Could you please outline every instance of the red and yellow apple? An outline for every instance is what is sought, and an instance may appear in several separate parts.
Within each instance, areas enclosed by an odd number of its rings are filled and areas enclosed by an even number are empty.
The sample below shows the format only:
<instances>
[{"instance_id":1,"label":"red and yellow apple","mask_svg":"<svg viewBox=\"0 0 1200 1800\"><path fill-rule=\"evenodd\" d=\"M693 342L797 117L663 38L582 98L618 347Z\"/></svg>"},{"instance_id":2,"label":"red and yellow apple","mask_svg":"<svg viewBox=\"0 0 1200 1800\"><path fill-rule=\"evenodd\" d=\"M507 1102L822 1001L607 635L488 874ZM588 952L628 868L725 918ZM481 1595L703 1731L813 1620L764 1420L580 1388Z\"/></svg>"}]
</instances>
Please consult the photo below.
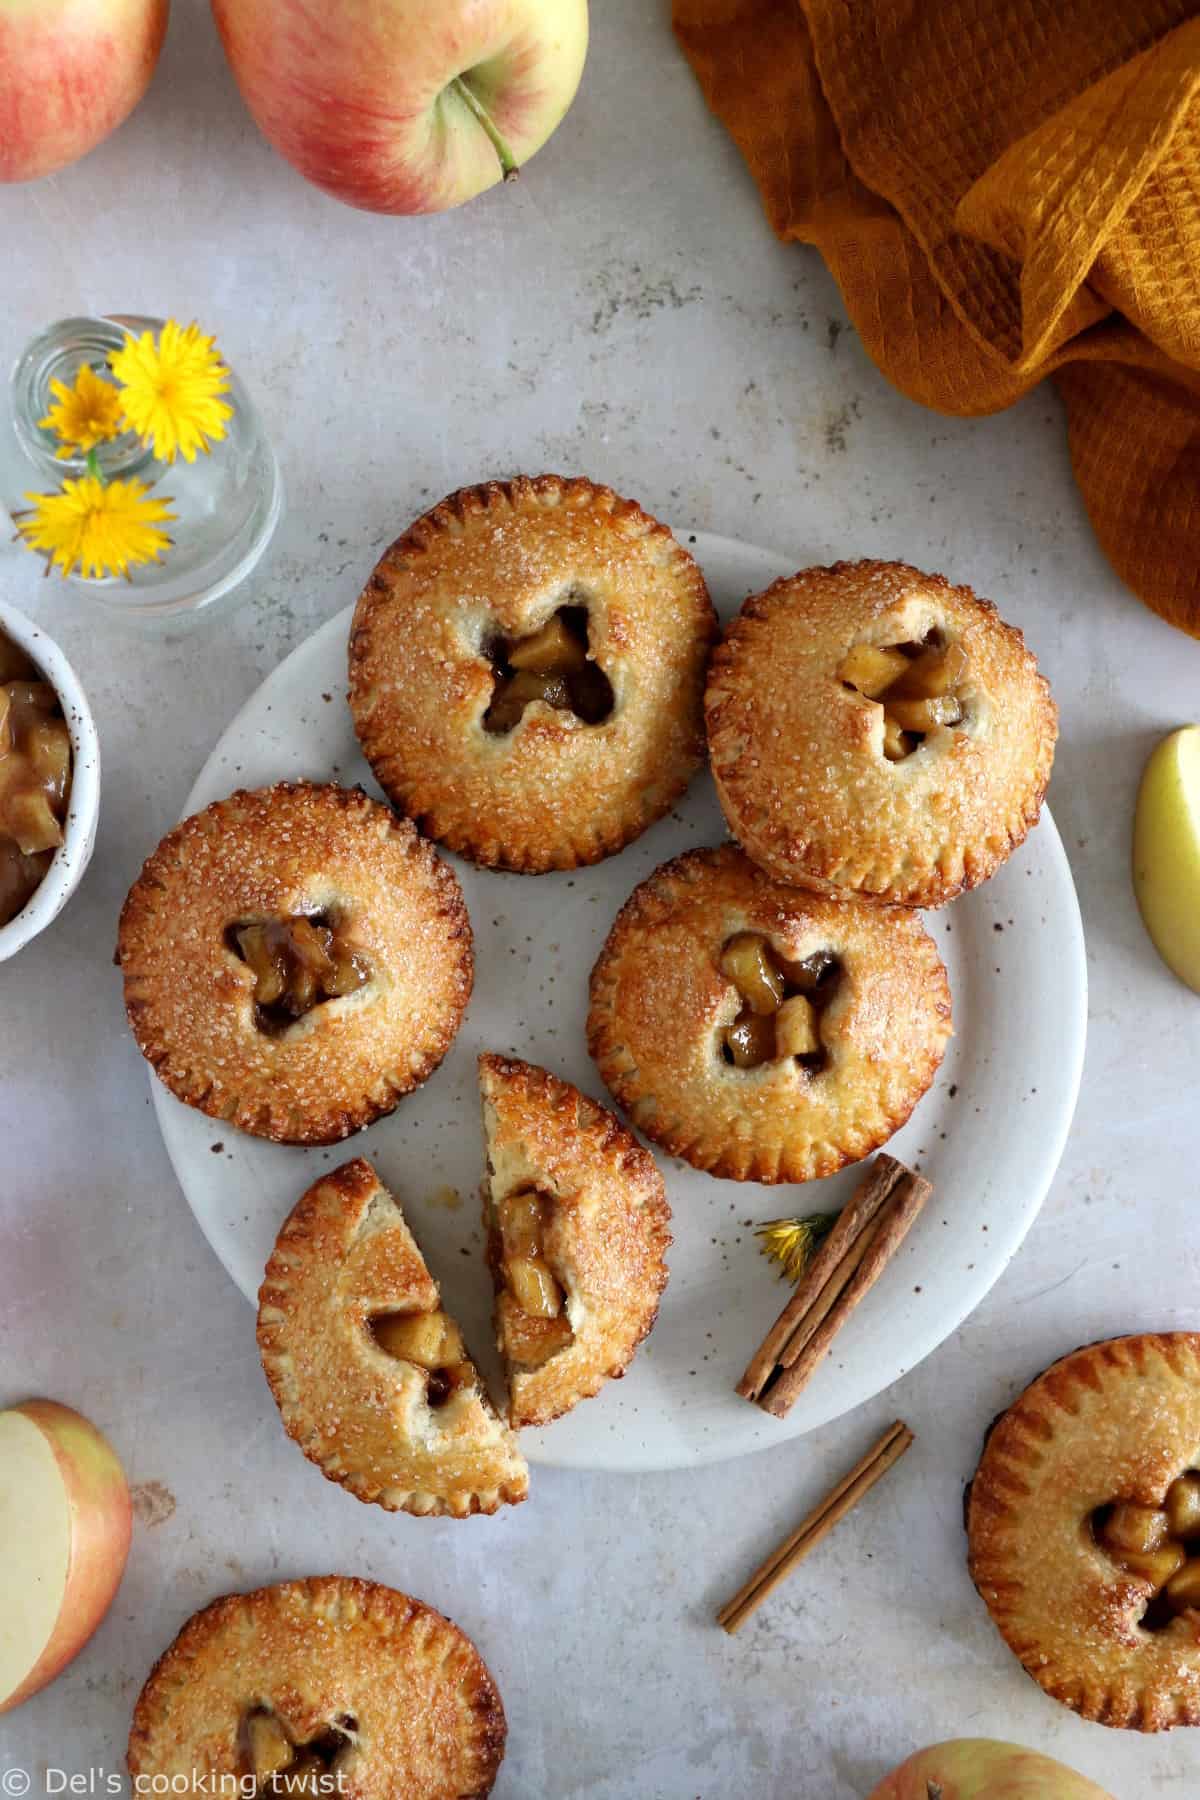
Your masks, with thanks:
<instances>
[{"instance_id":1,"label":"red and yellow apple","mask_svg":"<svg viewBox=\"0 0 1200 1800\"><path fill-rule=\"evenodd\" d=\"M12 1709L50 1682L80 1650L102 1620L116 1593L126 1564L132 1529L131 1499L122 1467L113 1449L94 1425L70 1408L49 1400L32 1400L0 1414L0 1543L7 1548L0 1614L0 1714Z\"/></svg>"},{"instance_id":2,"label":"red and yellow apple","mask_svg":"<svg viewBox=\"0 0 1200 1800\"><path fill-rule=\"evenodd\" d=\"M22 182L55 172L87 154L121 124L142 97L154 72L167 24L169 0L0 0L0 182Z\"/></svg>"},{"instance_id":3,"label":"red and yellow apple","mask_svg":"<svg viewBox=\"0 0 1200 1800\"><path fill-rule=\"evenodd\" d=\"M979 1738L951 1740L919 1751L890 1774L873 1791L867 1800L1113 1800L1112 1796L1090 1780L1045 1755L1014 1744Z\"/></svg>"},{"instance_id":4,"label":"red and yellow apple","mask_svg":"<svg viewBox=\"0 0 1200 1800\"><path fill-rule=\"evenodd\" d=\"M514 172L544 144L568 110L581 78L588 37L587 0L213 0L214 15L241 93L265 137L304 177L350 206L390 214L428 213L458 206Z\"/></svg>"}]
</instances>

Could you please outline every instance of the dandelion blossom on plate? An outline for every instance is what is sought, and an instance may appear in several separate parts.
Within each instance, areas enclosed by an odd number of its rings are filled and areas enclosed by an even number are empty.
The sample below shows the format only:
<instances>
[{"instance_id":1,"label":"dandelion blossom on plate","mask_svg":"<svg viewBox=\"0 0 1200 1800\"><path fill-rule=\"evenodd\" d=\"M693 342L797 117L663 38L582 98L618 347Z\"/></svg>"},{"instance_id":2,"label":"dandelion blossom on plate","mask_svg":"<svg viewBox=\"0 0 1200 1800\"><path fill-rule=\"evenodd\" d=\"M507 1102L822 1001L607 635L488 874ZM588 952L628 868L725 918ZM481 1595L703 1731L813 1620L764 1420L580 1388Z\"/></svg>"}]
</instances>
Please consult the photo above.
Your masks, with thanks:
<instances>
[{"instance_id":1,"label":"dandelion blossom on plate","mask_svg":"<svg viewBox=\"0 0 1200 1800\"><path fill-rule=\"evenodd\" d=\"M836 1215L832 1213L815 1213L803 1217L771 1220L755 1227L755 1235L761 1239L760 1248L767 1257L778 1264L782 1275L795 1284L801 1279L816 1248L832 1228Z\"/></svg>"},{"instance_id":2,"label":"dandelion blossom on plate","mask_svg":"<svg viewBox=\"0 0 1200 1800\"><path fill-rule=\"evenodd\" d=\"M79 571L86 579L119 575L128 579L131 567L159 560L172 541L160 525L175 518L168 499L149 495L147 485L133 479L104 482L91 474L75 479L65 479L61 493L44 495L27 494L31 509L14 517L18 532L29 548L47 555L47 570L57 567L65 577Z\"/></svg>"},{"instance_id":3,"label":"dandelion blossom on plate","mask_svg":"<svg viewBox=\"0 0 1200 1800\"><path fill-rule=\"evenodd\" d=\"M96 374L89 365L82 363L71 386L57 379L51 379L50 389L54 398L45 417L38 421L40 428L51 432L61 440L55 455L61 459L82 455L121 434L122 400L119 388Z\"/></svg>"},{"instance_id":4,"label":"dandelion blossom on plate","mask_svg":"<svg viewBox=\"0 0 1200 1800\"><path fill-rule=\"evenodd\" d=\"M214 338L203 334L195 323L183 328L176 320L168 320L157 335L147 330L138 337L127 336L121 349L110 357L110 368L120 384L124 424L146 442L160 461L173 464L178 454L191 463L199 451L208 452L212 443L223 439L234 408L219 397L229 390L231 375L217 351Z\"/></svg>"}]
</instances>

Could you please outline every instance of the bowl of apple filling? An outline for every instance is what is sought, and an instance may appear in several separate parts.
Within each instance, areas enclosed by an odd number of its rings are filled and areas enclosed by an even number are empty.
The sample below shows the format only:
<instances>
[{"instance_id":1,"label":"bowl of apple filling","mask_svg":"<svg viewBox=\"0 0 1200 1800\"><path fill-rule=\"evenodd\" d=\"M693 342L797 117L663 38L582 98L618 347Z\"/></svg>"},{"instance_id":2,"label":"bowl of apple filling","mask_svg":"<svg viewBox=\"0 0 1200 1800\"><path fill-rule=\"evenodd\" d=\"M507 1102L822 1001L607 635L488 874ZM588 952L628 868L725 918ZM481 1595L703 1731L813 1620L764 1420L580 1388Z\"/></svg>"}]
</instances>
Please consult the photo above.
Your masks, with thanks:
<instances>
[{"instance_id":1,"label":"bowl of apple filling","mask_svg":"<svg viewBox=\"0 0 1200 1800\"><path fill-rule=\"evenodd\" d=\"M83 877L94 846L99 806L99 746L94 722L79 680L60 649L37 623L0 601L0 962L10 958L55 919Z\"/></svg>"}]
</instances>

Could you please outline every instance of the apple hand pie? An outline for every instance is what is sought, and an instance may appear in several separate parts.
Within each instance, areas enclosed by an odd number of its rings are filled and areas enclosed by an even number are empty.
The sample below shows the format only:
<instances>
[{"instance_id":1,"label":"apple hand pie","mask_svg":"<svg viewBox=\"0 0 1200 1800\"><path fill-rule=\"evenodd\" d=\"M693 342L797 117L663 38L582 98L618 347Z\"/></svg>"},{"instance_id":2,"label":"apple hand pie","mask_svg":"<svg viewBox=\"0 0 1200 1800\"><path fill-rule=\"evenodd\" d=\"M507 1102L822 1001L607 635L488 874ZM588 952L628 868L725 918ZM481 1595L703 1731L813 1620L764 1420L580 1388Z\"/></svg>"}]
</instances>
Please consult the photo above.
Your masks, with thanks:
<instances>
[{"instance_id":1,"label":"apple hand pie","mask_svg":"<svg viewBox=\"0 0 1200 1800\"><path fill-rule=\"evenodd\" d=\"M418 1515L470 1516L526 1499L529 1473L512 1433L496 1414L455 1323L442 1309L438 1292L396 1202L361 1157L322 1177L303 1195L281 1228L259 1292L258 1341L264 1369L286 1430L329 1479L339 1482L362 1500Z\"/></svg>"},{"instance_id":2,"label":"apple hand pie","mask_svg":"<svg viewBox=\"0 0 1200 1800\"><path fill-rule=\"evenodd\" d=\"M488 1169L483 1197L489 1259L495 1283L497 1340L508 1374L512 1426L542 1426L599 1391L606 1380L621 1376L654 1323L667 1278L665 1254L671 1240L664 1184L653 1160L614 1116L571 1085L534 1065L485 1053L479 1062Z\"/></svg>"},{"instance_id":3,"label":"apple hand pie","mask_svg":"<svg viewBox=\"0 0 1200 1800\"><path fill-rule=\"evenodd\" d=\"M481 1800L490 1793L504 1755L507 1729L499 1692L476 1647L454 1624L421 1602L378 1583L327 1575L218 1598L188 1621L154 1667L135 1706L127 1762L137 1793L344 1796L346 1800Z\"/></svg>"},{"instance_id":4,"label":"apple hand pie","mask_svg":"<svg viewBox=\"0 0 1200 1800\"><path fill-rule=\"evenodd\" d=\"M461 489L425 515L384 555L358 602L349 644L350 702L363 750L385 792L427 835L480 864L528 873L587 865L618 851L669 810L703 760L702 701L705 665L717 624L705 583L694 560L665 528L635 504L590 481L546 475Z\"/></svg>"},{"instance_id":5,"label":"apple hand pie","mask_svg":"<svg viewBox=\"0 0 1200 1800\"><path fill-rule=\"evenodd\" d=\"M286 1143L333 1143L388 1112L439 1065L454 1038L471 992L473 961L470 924L457 878L414 827L356 789L285 783L234 795L183 821L164 838L130 891L121 916L117 953L131 1028L143 1054L176 1097L249 1133Z\"/></svg>"},{"instance_id":6,"label":"apple hand pie","mask_svg":"<svg viewBox=\"0 0 1200 1800\"><path fill-rule=\"evenodd\" d=\"M763 1182L800 1182L824 1176L876 1149L905 1122L939 1068L952 1025L946 971L916 912L829 900L773 881L733 845L689 852L660 868L639 886L619 914L591 976L588 1043L607 1086L641 1132L673 1154L716 1176Z\"/></svg>"},{"instance_id":7,"label":"apple hand pie","mask_svg":"<svg viewBox=\"0 0 1200 1800\"><path fill-rule=\"evenodd\" d=\"M1017 630L1003 622L990 602L904 564L863 561L801 571L747 600L712 657L705 701L711 768L729 827L748 854L776 879L827 894L886 904L937 906L993 875L1036 822L1052 767L1058 717L1046 682Z\"/></svg>"},{"instance_id":8,"label":"apple hand pie","mask_svg":"<svg viewBox=\"0 0 1200 1800\"><path fill-rule=\"evenodd\" d=\"M1133 1335L1094 1343L1065 1357L1039 1376L992 1426L968 1493L966 1511L971 1576L1004 1640L1045 1692L1091 1721L1148 1732L1200 1723L1200 1332Z\"/></svg>"}]
</instances>

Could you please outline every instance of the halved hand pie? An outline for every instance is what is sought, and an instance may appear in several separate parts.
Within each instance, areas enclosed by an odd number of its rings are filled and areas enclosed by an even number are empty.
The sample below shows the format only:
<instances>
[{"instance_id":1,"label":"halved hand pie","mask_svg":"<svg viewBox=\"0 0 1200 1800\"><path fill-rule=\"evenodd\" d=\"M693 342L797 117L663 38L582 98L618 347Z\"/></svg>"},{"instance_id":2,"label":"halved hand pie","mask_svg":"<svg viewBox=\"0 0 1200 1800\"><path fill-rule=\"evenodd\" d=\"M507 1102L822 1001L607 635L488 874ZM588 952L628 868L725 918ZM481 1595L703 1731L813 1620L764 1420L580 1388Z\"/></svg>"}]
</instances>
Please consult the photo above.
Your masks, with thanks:
<instances>
[{"instance_id":1,"label":"halved hand pie","mask_svg":"<svg viewBox=\"0 0 1200 1800\"><path fill-rule=\"evenodd\" d=\"M384 790L428 835L481 864L532 873L593 863L621 848L671 808L703 757L702 699L705 665L717 621L696 563L668 531L634 503L586 480L547 475L463 489L420 518L383 557L358 603L350 643L350 702L363 750Z\"/></svg>"},{"instance_id":2,"label":"halved hand pie","mask_svg":"<svg viewBox=\"0 0 1200 1800\"><path fill-rule=\"evenodd\" d=\"M993 874L1036 822L1051 769L1058 719L1048 688L1019 632L1002 621L989 601L903 564L864 561L805 570L748 599L712 657L705 702L712 771L729 827L748 854L775 878L820 892L888 904L939 905Z\"/></svg>"},{"instance_id":3,"label":"halved hand pie","mask_svg":"<svg viewBox=\"0 0 1200 1800\"><path fill-rule=\"evenodd\" d=\"M386 1113L435 1069L451 1044L470 995L473 973L471 927L455 874L413 828L357 789L283 783L215 803L168 832L133 886L121 914L117 958L123 972L129 1021L142 1053L175 1096L250 1133L288 1143L334 1142Z\"/></svg>"},{"instance_id":4,"label":"halved hand pie","mask_svg":"<svg viewBox=\"0 0 1200 1800\"><path fill-rule=\"evenodd\" d=\"M665 1283L670 1214L661 1177L653 1161L614 1116L571 1085L534 1065L486 1054L479 1059L488 1166L484 1195L489 1260L495 1281L497 1341L507 1368L512 1426L543 1425L596 1393L607 1379L621 1376L654 1322Z\"/></svg>"},{"instance_id":5,"label":"halved hand pie","mask_svg":"<svg viewBox=\"0 0 1200 1800\"><path fill-rule=\"evenodd\" d=\"M1108 1725L1151 1731L1200 1723L1200 1333L1138 1334L1092 1344L1060 1360L1033 1382L993 1426L967 1496L970 1573L1007 1645L1046 1692L1085 1717Z\"/></svg>"},{"instance_id":6,"label":"halved hand pie","mask_svg":"<svg viewBox=\"0 0 1200 1800\"><path fill-rule=\"evenodd\" d=\"M521 1501L527 1495L528 1471L513 1435L497 1416L399 1209L367 1161L357 1158L321 1178L304 1194L280 1230L259 1294L258 1339L263 1365L286 1430L323 1472L362 1499L392 1510L463 1517Z\"/></svg>"},{"instance_id":7,"label":"halved hand pie","mask_svg":"<svg viewBox=\"0 0 1200 1800\"><path fill-rule=\"evenodd\" d=\"M903 1124L934 1077L950 1033L950 997L944 967L917 914L834 901L774 882L734 846L690 852L654 872L625 903L592 974L588 1042L607 1085L639 1130L670 1152L715 1175L766 1182L798 1182L828 1174L875 1149Z\"/></svg>"},{"instance_id":8,"label":"halved hand pie","mask_svg":"<svg viewBox=\"0 0 1200 1800\"><path fill-rule=\"evenodd\" d=\"M476 1647L453 1623L421 1602L378 1583L328 1575L219 1598L190 1619L155 1665L136 1703L128 1749L128 1768L138 1793L346 1796L346 1800L478 1800L490 1793L504 1755L507 1727L498 1690Z\"/></svg>"}]
</instances>

